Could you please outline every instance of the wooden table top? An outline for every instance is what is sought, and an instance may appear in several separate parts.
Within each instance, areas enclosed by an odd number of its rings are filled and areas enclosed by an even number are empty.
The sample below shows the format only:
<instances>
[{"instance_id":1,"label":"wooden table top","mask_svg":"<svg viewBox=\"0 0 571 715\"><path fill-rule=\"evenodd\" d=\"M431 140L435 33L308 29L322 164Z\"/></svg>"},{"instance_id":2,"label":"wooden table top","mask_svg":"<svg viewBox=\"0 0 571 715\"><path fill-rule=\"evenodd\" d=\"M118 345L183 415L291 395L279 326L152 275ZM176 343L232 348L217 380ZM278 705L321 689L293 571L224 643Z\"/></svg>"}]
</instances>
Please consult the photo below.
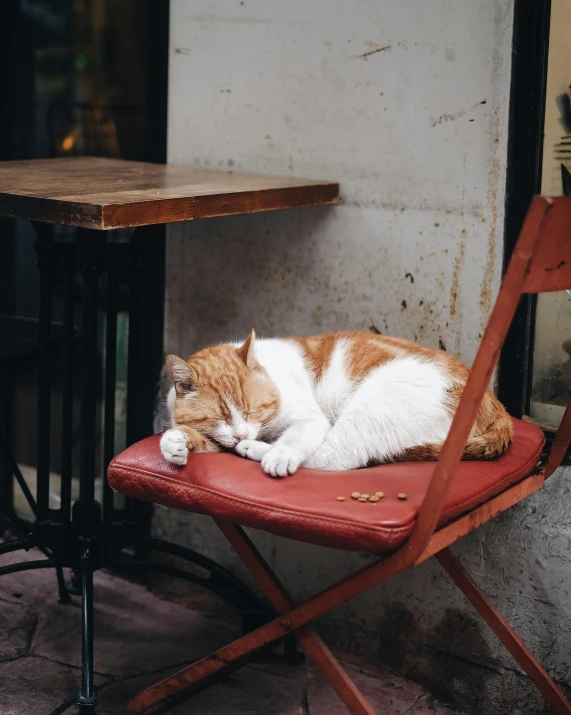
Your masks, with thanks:
<instances>
[{"instance_id":1,"label":"wooden table top","mask_svg":"<svg viewBox=\"0 0 571 715\"><path fill-rule=\"evenodd\" d=\"M339 187L337 183L253 174L91 157L0 162L0 216L4 216L97 229L111 229L304 206L337 203Z\"/></svg>"}]
</instances>

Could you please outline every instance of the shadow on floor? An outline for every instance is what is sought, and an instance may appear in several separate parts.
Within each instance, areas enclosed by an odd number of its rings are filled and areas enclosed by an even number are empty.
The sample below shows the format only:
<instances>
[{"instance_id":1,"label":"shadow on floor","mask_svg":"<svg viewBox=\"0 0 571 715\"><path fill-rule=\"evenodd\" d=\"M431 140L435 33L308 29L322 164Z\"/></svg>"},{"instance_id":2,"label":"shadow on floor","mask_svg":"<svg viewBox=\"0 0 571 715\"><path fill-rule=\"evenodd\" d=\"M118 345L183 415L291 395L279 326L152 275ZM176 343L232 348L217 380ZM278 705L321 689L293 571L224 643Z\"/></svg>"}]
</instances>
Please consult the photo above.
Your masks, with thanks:
<instances>
[{"instance_id":1,"label":"shadow on floor","mask_svg":"<svg viewBox=\"0 0 571 715\"><path fill-rule=\"evenodd\" d=\"M210 596L202 591L197 599L198 607L188 607L162 599L141 585L105 572L97 572L95 579L95 646L96 684L99 690L97 715L120 715L125 705L135 694L183 666L221 646L239 635L238 619L229 606L203 607ZM39 570L0 577L0 715L58 715L77 712L74 703L79 677L80 655L80 602L76 597L67 605L57 604L55 574L48 570ZM348 711L312 664L288 665L276 655L276 659L263 664L253 663L172 710L173 715L340 715ZM454 711L434 701L424 689L384 669L359 664L355 659L342 656L343 662L376 711L385 715L450 715ZM41 557L32 551L28 554L17 552L2 557L2 564Z\"/></svg>"}]
</instances>

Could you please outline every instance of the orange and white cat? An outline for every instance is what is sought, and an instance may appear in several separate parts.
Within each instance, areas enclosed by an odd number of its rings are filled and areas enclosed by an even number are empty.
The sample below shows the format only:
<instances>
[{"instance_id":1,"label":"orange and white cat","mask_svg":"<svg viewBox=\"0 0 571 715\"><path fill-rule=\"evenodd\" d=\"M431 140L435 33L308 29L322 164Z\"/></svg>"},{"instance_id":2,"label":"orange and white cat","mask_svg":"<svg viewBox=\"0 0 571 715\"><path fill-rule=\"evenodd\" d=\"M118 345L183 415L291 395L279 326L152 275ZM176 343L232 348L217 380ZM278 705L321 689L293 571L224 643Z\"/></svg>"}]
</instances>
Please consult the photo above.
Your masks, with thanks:
<instances>
[{"instance_id":1,"label":"orange and white cat","mask_svg":"<svg viewBox=\"0 0 571 715\"><path fill-rule=\"evenodd\" d=\"M168 399L173 425L161 438L161 452L171 464L185 465L189 451L214 452L228 448L249 459L259 461L266 474L279 478L293 473L301 466L326 470L348 470L383 462L436 459L448 432L455 409L469 373L467 366L448 354L406 340L358 332L342 332L302 338L258 339L252 332L245 342L219 345L203 349L185 361L172 355L165 360L174 384ZM512 443L513 423L500 402L487 391L464 452L464 459L493 459L501 455Z\"/></svg>"}]
</instances>

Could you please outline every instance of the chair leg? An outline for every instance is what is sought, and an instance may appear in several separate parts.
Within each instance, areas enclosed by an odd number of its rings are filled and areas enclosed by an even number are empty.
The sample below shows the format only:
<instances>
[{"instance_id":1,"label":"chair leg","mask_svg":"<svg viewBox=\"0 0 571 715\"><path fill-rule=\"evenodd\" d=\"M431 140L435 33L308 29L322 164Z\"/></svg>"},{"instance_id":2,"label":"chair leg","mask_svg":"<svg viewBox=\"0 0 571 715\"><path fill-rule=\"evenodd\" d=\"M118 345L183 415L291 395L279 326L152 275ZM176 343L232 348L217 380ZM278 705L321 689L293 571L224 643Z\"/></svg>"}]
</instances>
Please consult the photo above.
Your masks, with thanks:
<instances>
[{"instance_id":1,"label":"chair leg","mask_svg":"<svg viewBox=\"0 0 571 715\"><path fill-rule=\"evenodd\" d=\"M152 707L154 713L167 711L161 706L169 707L169 701L190 695L212 683L223 674L239 668L258 650L275 642L307 625L316 618L332 610L344 602L401 572L413 563L415 554L402 549L385 559L380 559L364 567L304 602L296 606L264 625L137 695L126 707L123 715L139 715ZM315 658L320 657L324 666L330 658L326 649L323 645L321 649L315 648ZM331 664L328 680L338 677Z\"/></svg>"},{"instance_id":2,"label":"chair leg","mask_svg":"<svg viewBox=\"0 0 571 715\"><path fill-rule=\"evenodd\" d=\"M345 670L311 627L305 626L295 632L296 637L353 715L376 715L374 711ZM286 613L296 605L293 600L258 550L241 527L230 522L214 520L222 532L276 609L281 614Z\"/></svg>"},{"instance_id":3,"label":"chair leg","mask_svg":"<svg viewBox=\"0 0 571 715\"><path fill-rule=\"evenodd\" d=\"M479 613L484 620L531 679L557 715L571 715L571 706L559 688L545 670L539 663L513 630L501 614L487 599L476 584L448 548L435 555L439 562Z\"/></svg>"},{"instance_id":4,"label":"chair leg","mask_svg":"<svg viewBox=\"0 0 571 715\"><path fill-rule=\"evenodd\" d=\"M155 714L167 712L176 704L214 683L222 676L240 668L257 651L281 639L293 629L290 619L279 617L218 650L143 691L133 698L123 711L123 715L141 715L148 712Z\"/></svg>"},{"instance_id":5,"label":"chair leg","mask_svg":"<svg viewBox=\"0 0 571 715\"><path fill-rule=\"evenodd\" d=\"M401 550L386 559L381 559L364 567L313 597L289 610L266 624L146 690L138 694L126 707L123 715L140 715L151 708L153 713L166 712L174 700L184 698L206 687L222 675L240 667L258 650L275 642L307 625L316 618L332 610L344 602L401 572L413 562L414 555ZM315 657L323 655L323 663L329 658L324 645L322 653L315 648ZM329 679L334 677L332 666Z\"/></svg>"},{"instance_id":6,"label":"chair leg","mask_svg":"<svg viewBox=\"0 0 571 715\"><path fill-rule=\"evenodd\" d=\"M124 710L124 715L141 715L148 712L157 715L168 711L175 705L219 680L221 676L237 670L247 662L255 652L281 639L292 631L294 627L288 613L247 634L239 639L185 668L135 696ZM315 635L313 640L309 640L308 653L315 661L338 692L342 691L352 705L351 712L355 715L375 715L366 701L362 702L363 697L344 671L340 674L335 658ZM356 691L351 698L350 689ZM339 685L342 680L346 681Z\"/></svg>"}]
</instances>

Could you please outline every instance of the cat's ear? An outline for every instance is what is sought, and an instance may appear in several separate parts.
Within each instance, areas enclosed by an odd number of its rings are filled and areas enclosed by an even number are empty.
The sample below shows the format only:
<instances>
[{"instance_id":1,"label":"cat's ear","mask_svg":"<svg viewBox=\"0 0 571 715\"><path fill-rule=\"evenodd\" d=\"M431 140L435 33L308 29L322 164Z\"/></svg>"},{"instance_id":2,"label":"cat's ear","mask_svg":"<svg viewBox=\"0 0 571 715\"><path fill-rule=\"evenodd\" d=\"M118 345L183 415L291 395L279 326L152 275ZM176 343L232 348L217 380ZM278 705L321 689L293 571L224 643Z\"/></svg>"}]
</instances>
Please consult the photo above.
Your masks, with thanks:
<instances>
[{"instance_id":1,"label":"cat's ear","mask_svg":"<svg viewBox=\"0 0 571 715\"><path fill-rule=\"evenodd\" d=\"M177 385L182 383L186 384L190 389L194 382L194 375L188 363L175 355L167 355L165 360L167 368L169 372L174 384Z\"/></svg>"},{"instance_id":2,"label":"cat's ear","mask_svg":"<svg viewBox=\"0 0 571 715\"><path fill-rule=\"evenodd\" d=\"M258 364L255 355L255 332L253 328L243 345L236 350L239 356L248 368L254 368Z\"/></svg>"}]
</instances>

